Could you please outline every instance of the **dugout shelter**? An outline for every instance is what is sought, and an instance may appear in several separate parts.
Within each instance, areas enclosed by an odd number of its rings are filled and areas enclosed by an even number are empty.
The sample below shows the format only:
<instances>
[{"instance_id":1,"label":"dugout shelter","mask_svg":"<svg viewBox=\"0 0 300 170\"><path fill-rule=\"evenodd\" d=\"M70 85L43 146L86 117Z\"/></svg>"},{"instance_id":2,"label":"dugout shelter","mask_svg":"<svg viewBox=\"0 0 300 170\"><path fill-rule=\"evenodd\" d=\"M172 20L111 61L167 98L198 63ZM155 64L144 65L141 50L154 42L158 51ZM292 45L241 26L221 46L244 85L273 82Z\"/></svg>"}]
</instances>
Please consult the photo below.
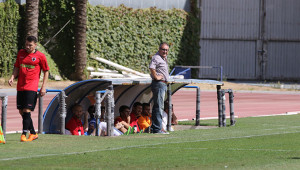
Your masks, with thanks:
<instances>
[{"instance_id":1,"label":"dugout shelter","mask_svg":"<svg viewBox=\"0 0 300 170\"><path fill-rule=\"evenodd\" d=\"M93 79L81 81L73 84L67 87L63 90L66 96L65 101L66 114L65 121L66 122L72 117L71 108L75 103L79 103L83 106L84 110L87 109L89 104L94 104L87 98L100 91L105 91L109 89L112 91L114 104L108 106L112 109L108 111L113 114L113 118L119 115L118 110L121 105L126 105L130 107L136 102L147 103L152 103L151 80L150 78L145 78L127 79ZM63 107L60 103L59 94L52 99L44 113L43 118L43 132L47 134L56 134L60 133L61 127L61 119L60 108ZM209 84L216 85L216 91L220 90L223 83L219 81L211 80L187 79L172 79L168 82L169 96L173 95L176 91L185 86L191 84L196 84L201 86L201 84ZM165 99L167 100L171 100L171 97L166 96ZM102 101L102 105L104 105L105 101ZM200 100L199 103L200 106Z\"/></svg>"}]
</instances>

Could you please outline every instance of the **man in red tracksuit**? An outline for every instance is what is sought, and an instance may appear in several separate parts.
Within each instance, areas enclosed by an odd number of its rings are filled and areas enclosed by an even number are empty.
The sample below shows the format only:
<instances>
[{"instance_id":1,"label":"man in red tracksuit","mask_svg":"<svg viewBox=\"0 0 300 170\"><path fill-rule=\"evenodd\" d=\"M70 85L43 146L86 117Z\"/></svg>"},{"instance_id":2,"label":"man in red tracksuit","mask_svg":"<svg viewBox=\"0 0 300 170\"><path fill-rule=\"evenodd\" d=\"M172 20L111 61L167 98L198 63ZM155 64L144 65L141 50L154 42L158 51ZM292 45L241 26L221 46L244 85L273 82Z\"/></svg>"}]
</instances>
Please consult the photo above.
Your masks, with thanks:
<instances>
[{"instance_id":1,"label":"man in red tracksuit","mask_svg":"<svg viewBox=\"0 0 300 170\"><path fill-rule=\"evenodd\" d=\"M76 135L79 136L84 135L88 125L88 113L86 112L84 113L82 109L82 106L78 104L76 104L72 107L72 111L73 115L71 119L70 119L66 125L66 129L69 130L72 135ZM82 123L81 119L84 114L84 123Z\"/></svg>"},{"instance_id":2,"label":"man in red tracksuit","mask_svg":"<svg viewBox=\"0 0 300 170\"><path fill-rule=\"evenodd\" d=\"M132 127L136 126L138 128L136 129L138 133L139 131L140 133L140 128L138 124L138 119L141 115L142 111L142 104L139 102L135 102L133 105L131 114L130 115L130 126Z\"/></svg>"},{"instance_id":3,"label":"man in red tracksuit","mask_svg":"<svg viewBox=\"0 0 300 170\"><path fill-rule=\"evenodd\" d=\"M31 141L39 138L34 129L33 124L31 117L31 111L34 111L37 99L38 84L39 82L41 70L43 71L44 75L42 84L39 95L44 96L46 92L46 85L48 78L49 72L49 67L47 63L46 56L42 53L36 50L37 44L37 38L33 36L26 37L25 49L21 49L18 53L16 61L14 67L13 73L8 83L11 87L15 79L18 78L17 89L17 108L22 117L23 121L23 131L21 137L21 142ZM28 139L26 137L27 131L31 131Z\"/></svg>"}]
</instances>

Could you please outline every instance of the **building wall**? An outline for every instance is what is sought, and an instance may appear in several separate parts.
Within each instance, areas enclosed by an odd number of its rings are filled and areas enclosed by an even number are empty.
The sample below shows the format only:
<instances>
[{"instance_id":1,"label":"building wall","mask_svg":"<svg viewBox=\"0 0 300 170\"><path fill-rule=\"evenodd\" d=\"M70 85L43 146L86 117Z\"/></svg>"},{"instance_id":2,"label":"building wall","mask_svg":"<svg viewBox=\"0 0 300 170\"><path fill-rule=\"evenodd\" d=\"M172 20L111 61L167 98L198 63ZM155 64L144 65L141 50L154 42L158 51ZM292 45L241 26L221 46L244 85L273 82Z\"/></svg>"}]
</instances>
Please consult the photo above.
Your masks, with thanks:
<instances>
[{"instance_id":1,"label":"building wall","mask_svg":"<svg viewBox=\"0 0 300 170\"><path fill-rule=\"evenodd\" d=\"M201 23L200 48L201 46L200 66L223 66L223 78L246 78L248 79L256 77L256 55L255 51L256 47L256 41L259 36L259 5L258 1L238 0L203 0L201 5L202 7ZM199 78L219 78L220 76L218 70L204 69L199 69Z\"/></svg>"},{"instance_id":2,"label":"building wall","mask_svg":"<svg viewBox=\"0 0 300 170\"><path fill-rule=\"evenodd\" d=\"M199 66L223 66L223 77L230 79L257 79L280 80L296 80L300 78L300 71L299 67L300 61L300 1L296 0L200 0L201 9L201 32L200 39L201 53ZM219 73L215 70L199 69L199 78L216 78L220 77Z\"/></svg>"},{"instance_id":3,"label":"building wall","mask_svg":"<svg viewBox=\"0 0 300 170\"><path fill-rule=\"evenodd\" d=\"M300 76L300 11L300 0L266 0L266 38L268 42L267 49L266 79L276 79L299 80Z\"/></svg>"}]
</instances>

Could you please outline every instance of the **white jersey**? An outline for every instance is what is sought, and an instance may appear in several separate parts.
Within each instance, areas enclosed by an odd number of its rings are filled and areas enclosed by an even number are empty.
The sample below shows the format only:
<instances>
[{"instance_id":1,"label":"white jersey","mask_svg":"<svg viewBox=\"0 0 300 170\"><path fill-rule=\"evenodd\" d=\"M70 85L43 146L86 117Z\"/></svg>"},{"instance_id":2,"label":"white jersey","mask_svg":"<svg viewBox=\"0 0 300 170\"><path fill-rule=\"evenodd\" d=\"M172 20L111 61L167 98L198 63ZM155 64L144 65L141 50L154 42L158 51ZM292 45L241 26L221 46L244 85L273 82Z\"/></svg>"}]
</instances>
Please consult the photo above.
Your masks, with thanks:
<instances>
[{"instance_id":1,"label":"white jersey","mask_svg":"<svg viewBox=\"0 0 300 170\"><path fill-rule=\"evenodd\" d=\"M99 124L100 128L101 134L105 134L106 131L107 133L107 123L105 122L100 122L100 126ZM114 132L113 136L119 136L123 134L123 133L114 127Z\"/></svg>"}]
</instances>

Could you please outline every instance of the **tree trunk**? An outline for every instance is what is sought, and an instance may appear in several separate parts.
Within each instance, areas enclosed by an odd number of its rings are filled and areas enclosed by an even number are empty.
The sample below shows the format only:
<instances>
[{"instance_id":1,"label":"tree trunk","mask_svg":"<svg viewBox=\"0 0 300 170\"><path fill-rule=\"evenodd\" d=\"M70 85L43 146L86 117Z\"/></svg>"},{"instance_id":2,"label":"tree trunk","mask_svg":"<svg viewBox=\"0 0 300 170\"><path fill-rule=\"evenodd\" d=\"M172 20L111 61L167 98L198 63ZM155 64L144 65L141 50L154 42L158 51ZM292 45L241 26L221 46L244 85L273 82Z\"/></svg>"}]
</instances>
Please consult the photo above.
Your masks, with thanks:
<instances>
[{"instance_id":1,"label":"tree trunk","mask_svg":"<svg viewBox=\"0 0 300 170\"><path fill-rule=\"evenodd\" d=\"M86 77L84 73L86 65L86 35L87 15L87 0L75 0L75 70L74 79L79 80L84 80Z\"/></svg>"},{"instance_id":2,"label":"tree trunk","mask_svg":"<svg viewBox=\"0 0 300 170\"><path fill-rule=\"evenodd\" d=\"M26 37L31 35L32 36L36 36L34 37L38 38L38 26L39 8L39 0L26 0L26 24L25 22Z\"/></svg>"}]
</instances>

